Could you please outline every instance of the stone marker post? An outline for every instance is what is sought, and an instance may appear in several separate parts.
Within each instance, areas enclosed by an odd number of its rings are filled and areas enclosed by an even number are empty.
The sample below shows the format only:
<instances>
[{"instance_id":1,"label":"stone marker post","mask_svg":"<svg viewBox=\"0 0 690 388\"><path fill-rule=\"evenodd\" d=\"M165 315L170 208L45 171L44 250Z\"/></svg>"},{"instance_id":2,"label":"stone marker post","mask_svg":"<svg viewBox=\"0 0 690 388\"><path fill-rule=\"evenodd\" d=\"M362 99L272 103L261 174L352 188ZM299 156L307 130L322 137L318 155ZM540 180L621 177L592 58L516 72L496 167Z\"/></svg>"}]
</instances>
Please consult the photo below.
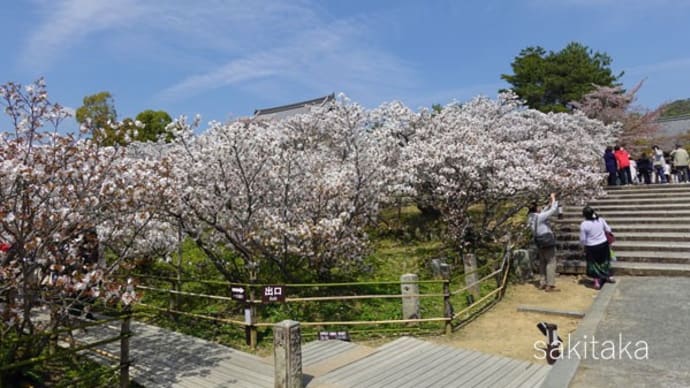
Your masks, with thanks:
<instances>
[{"instance_id":1,"label":"stone marker post","mask_svg":"<svg viewBox=\"0 0 690 388\"><path fill-rule=\"evenodd\" d=\"M289 320L285 320L273 326L274 342L274 387L279 388L303 388L302 364L300 322Z\"/></svg>"},{"instance_id":2,"label":"stone marker post","mask_svg":"<svg viewBox=\"0 0 690 388\"><path fill-rule=\"evenodd\" d=\"M474 254L463 254L463 260L465 276L465 282L466 286L470 286L468 290L475 300L479 297L480 293L480 286L477 282L479 278L478 277L478 273L476 272L477 266L476 258Z\"/></svg>"},{"instance_id":3,"label":"stone marker post","mask_svg":"<svg viewBox=\"0 0 690 388\"><path fill-rule=\"evenodd\" d=\"M514 263L515 273L519 282L524 283L528 281L533 278L532 261L529 250L523 249L519 249L514 251L513 252Z\"/></svg>"},{"instance_id":4,"label":"stone marker post","mask_svg":"<svg viewBox=\"0 0 690 388\"><path fill-rule=\"evenodd\" d=\"M403 319L417 319L421 318L420 315L419 293L418 276L417 274L403 274L400 279L401 283L402 305Z\"/></svg>"}]
</instances>

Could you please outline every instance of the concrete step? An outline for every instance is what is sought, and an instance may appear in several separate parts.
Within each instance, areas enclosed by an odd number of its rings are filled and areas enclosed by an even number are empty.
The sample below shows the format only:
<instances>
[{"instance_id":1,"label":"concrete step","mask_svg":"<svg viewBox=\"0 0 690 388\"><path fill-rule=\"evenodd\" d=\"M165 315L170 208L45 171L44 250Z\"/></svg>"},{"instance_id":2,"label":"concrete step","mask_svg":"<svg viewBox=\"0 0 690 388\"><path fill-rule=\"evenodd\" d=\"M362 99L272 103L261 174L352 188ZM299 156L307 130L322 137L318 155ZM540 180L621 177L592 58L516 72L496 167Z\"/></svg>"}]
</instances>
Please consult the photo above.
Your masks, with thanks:
<instances>
[{"instance_id":1,"label":"concrete step","mask_svg":"<svg viewBox=\"0 0 690 388\"><path fill-rule=\"evenodd\" d=\"M658 229L653 228L646 231L638 231L630 232L617 226L614 232L617 242L628 241L643 241L658 242L681 243L690 241L690 230L683 232L659 232ZM579 231L570 231L563 233L559 233L558 238L563 241L570 241L577 243L579 239Z\"/></svg>"},{"instance_id":2,"label":"concrete step","mask_svg":"<svg viewBox=\"0 0 690 388\"><path fill-rule=\"evenodd\" d=\"M604 216L605 220L613 227L622 224L634 225L639 224L682 225L690 225L690 217L682 216L645 216L641 217L636 215L628 216L622 216L617 215L613 216ZM554 224L580 228L578 227L583 220L581 215L579 217L567 216L554 222Z\"/></svg>"},{"instance_id":3,"label":"concrete step","mask_svg":"<svg viewBox=\"0 0 690 388\"><path fill-rule=\"evenodd\" d=\"M610 218L629 218L652 217L683 217L690 218L690 208L686 207L682 208L666 208L662 207L658 208L636 207L638 208L631 208L623 210L615 210L609 209L605 211L601 210L599 215L608 220ZM581 211L576 213L563 213L563 218L570 218L572 214L573 216L578 215L582 217Z\"/></svg>"},{"instance_id":4,"label":"concrete step","mask_svg":"<svg viewBox=\"0 0 690 388\"><path fill-rule=\"evenodd\" d=\"M612 267L614 275L645 276L690 276L690 264L671 264L649 263L627 262L617 261L612 263ZM558 272L564 274L584 274L586 271L586 262L583 260L561 260L558 264Z\"/></svg>"},{"instance_id":5,"label":"concrete step","mask_svg":"<svg viewBox=\"0 0 690 388\"><path fill-rule=\"evenodd\" d=\"M599 213L605 216L612 212L623 212L636 213L642 210L645 211L682 211L690 208L690 201L680 202L666 202L656 201L652 203L633 203L629 201L606 204L590 205ZM563 215L582 215L582 208L578 207L564 207L562 210Z\"/></svg>"},{"instance_id":6,"label":"concrete step","mask_svg":"<svg viewBox=\"0 0 690 388\"><path fill-rule=\"evenodd\" d=\"M690 259L690 242L678 242L656 241L643 240L625 241L617 240L614 244L614 249L633 252L637 251L644 252L662 252L665 254L669 252L684 252ZM582 249L578 240L563 240L559 243L562 248L573 250Z\"/></svg>"},{"instance_id":7,"label":"concrete step","mask_svg":"<svg viewBox=\"0 0 690 388\"><path fill-rule=\"evenodd\" d=\"M674 225L672 224L656 224L648 223L642 224L622 223L618 223L611 226L616 234L623 232L624 233L679 233L683 234L690 233L690 224L686 226L679 224ZM556 223L555 228L559 234L564 234L571 233L579 235L579 224L564 224Z\"/></svg>"},{"instance_id":8,"label":"concrete step","mask_svg":"<svg viewBox=\"0 0 690 388\"><path fill-rule=\"evenodd\" d=\"M602 208L609 205L617 205L624 204L628 205L660 204L690 203L690 194L682 193L682 195L679 193L678 195L668 196L642 196L639 198L630 197L622 198L611 197L611 196L599 198L588 203L591 206L597 208L601 207ZM581 209L581 207L573 206L569 206L565 204L564 208L576 208Z\"/></svg>"},{"instance_id":9,"label":"concrete step","mask_svg":"<svg viewBox=\"0 0 690 388\"><path fill-rule=\"evenodd\" d=\"M654 191L650 190L636 191L629 191L607 192L605 195L595 200L610 199L616 199L620 200L627 199L642 199L665 198L670 198L686 196L690 190L690 189L684 189L680 190L660 190Z\"/></svg>"},{"instance_id":10,"label":"concrete step","mask_svg":"<svg viewBox=\"0 0 690 388\"><path fill-rule=\"evenodd\" d=\"M618 259L613 265L617 273L635 275L690 276L690 182L679 184L661 184L606 187L607 193L604 197L591 200L589 205L595 208L613 229L617 240L613 247ZM565 273L584 273L585 266L583 249L579 244L579 226L583 219L580 206L564 206L561 218L552 223L557 232L560 241L558 253L559 259L559 268Z\"/></svg>"},{"instance_id":11,"label":"concrete step","mask_svg":"<svg viewBox=\"0 0 690 388\"><path fill-rule=\"evenodd\" d=\"M668 251L640 250L628 250L624 248L617 248L618 242L612 247L619 262L661 263L690 264L690 252ZM571 248L575 245L566 247L560 246L557 255L560 259L573 260L579 260L584 259L585 254L583 248Z\"/></svg>"},{"instance_id":12,"label":"concrete step","mask_svg":"<svg viewBox=\"0 0 690 388\"><path fill-rule=\"evenodd\" d=\"M670 184L644 184L620 186L607 186L605 189L608 195L624 195L634 193L657 193L680 192L686 192L690 191L690 183L672 183Z\"/></svg>"}]
</instances>

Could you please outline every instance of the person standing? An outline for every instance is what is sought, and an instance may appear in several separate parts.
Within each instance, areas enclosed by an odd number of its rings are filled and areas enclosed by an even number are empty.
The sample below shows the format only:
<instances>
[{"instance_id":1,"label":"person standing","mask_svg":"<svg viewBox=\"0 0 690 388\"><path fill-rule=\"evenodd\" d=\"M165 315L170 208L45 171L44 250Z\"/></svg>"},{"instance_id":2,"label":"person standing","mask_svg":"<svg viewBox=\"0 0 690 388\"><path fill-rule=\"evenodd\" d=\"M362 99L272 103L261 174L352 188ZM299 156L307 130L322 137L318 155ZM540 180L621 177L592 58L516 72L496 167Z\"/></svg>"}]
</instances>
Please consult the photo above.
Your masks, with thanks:
<instances>
[{"instance_id":1,"label":"person standing","mask_svg":"<svg viewBox=\"0 0 690 388\"><path fill-rule=\"evenodd\" d=\"M622 185L631 184L633 183L630 168L630 164L629 153L621 146L614 146L614 154L618 167L618 171Z\"/></svg>"},{"instance_id":2,"label":"person standing","mask_svg":"<svg viewBox=\"0 0 690 388\"><path fill-rule=\"evenodd\" d=\"M665 163L663 152L657 145L652 146L653 152L652 159L653 157L653 164L654 170L657 176L656 183L665 183L667 182L664 169Z\"/></svg>"},{"instance_id":3,"label":"person standing","mask_svg":"<svg viewBox=\"0 0 690 388\"><path fill-rule=\"evenodd\" d=\"M640 184L643 180L645 184L651 184L651 174L653 167L651 160L648 158L646 153L642 153L640 158L637 162L637 166L640 176Z\"/></svg>"},{"instance_id":4,"label":"person standing","mask_svg":"<svg viewBox=\"0 0 690 388\"><path fill-rule=\"evenodd\" d=\"M675 168L679 178L679 182L687 182L689 177L689 172L688 165L690 161L690 157L687 151L679 144L674 145L676 148L671 152L671 156L673 159L673 164Z\"/></svg>"},{"instance_id":5,"label":"person standing","mask_svg":"<svg viewBox=\"0 0 690 388\"><path fill-rule=\"evenodd\" d=\"M617 184L617 174L618 172L616 159L611 146L607 146L604 153L603 158L605 162L606 171L608 172L608 185L613 186Z\"/></svg>"},{"instance_id":6,"label":"person standing","mask_svg":"<svg viewBox=\"0 0 690 388\"><path fill-rule=\"evenodd\" d=\"M580 226L580 242L584 247L586 256L587 266L586 274L593 279L595 289L600 289L605 282L616 283L611 275L610 262L610 248L606 233L613 233L610 227L603 218L599 217L591 207L585 206L582 212L584 219Z\"/></svg>"},{"instance_id":7,"label":"person standing","mask_svg":"<svg viewBox=\"0 0 690 388\"><path fill-rule=\"evenodd\" d=\"M537 246L540 263L540 272L542 279L540 287L547 292L559 291L555 284L556 262L555 254L556 252L556 246L555 235L548 222L549 218L558 212L558 204L555 193L550 193L550 205L545 209L541 209L536 202L531 205L529 209L527 224L533 233Z\"/></svg>"}]
</instances>

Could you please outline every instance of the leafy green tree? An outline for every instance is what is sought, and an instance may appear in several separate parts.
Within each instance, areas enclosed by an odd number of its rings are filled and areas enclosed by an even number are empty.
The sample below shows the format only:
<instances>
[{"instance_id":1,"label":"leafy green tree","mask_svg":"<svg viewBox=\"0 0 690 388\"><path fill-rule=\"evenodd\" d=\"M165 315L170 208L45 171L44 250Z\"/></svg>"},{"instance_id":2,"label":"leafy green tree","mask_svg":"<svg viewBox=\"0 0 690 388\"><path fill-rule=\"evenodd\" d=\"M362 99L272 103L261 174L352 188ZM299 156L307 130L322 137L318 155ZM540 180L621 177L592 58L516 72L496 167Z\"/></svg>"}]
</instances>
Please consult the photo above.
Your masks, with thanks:
<instances>
[{"instance_id":1,"label":"leafy green tree","mask_svg":"<svg viewBox=\"0 0 690 388\"><path fill-rule=\"evenodd\" d=\"M171 123L172 119L168 113L162 110L154 111L149 109L142 112L136 116L136 120L142 123L145 127L137 129L137 134L131 138L135 140L144 142L149 141L155 141L161 136L163 136L167 143L173 139L172 134L166 129L167 125Z\"/></svg>"},{"instance_id":2,"label":"leafy green tree","mask_svg":"<svg viewBox=\"0 0 690 388\"><path fill-rule=\"evenodd\" d=\"M572 109L569 103L573 101L580 101L584 95L594 90L595 85L612 87L619 86L618 80L623 74L614 75L610 67L612 60L606 53L595 52L580 43L572 42L558 52L548 52L540 46L524 48L511 64L514 74L502 74L500 77L512 85L512 90L532 108L545 112L566 112Z\"/></svg>"},{"instance_id":3,"label":"leafy green tree","mask_svg":"<svg viewBox=\"0 0 690 388\"><path fill-rule=\"evenodd\" d=\"M119 128L115 125L117 117L113 97L108 91L104 91L84 97L83 105L76 110L76 119L80 124L84 126L92 133L93 139L102 145L109 146L124 143L124 136Z\"/></svg>"},{"instance_id":4,"label":"leafy green tree","mask_svg":"<svg viewBox=\"0 0 690 388\"><path fill-rule=\"evenodd\" d=\"M665 105L662 109L661 118L667 118L679 116L686 115L690 114L690 98L688 99L679 99Z\"/></svg>"}]
</instances>

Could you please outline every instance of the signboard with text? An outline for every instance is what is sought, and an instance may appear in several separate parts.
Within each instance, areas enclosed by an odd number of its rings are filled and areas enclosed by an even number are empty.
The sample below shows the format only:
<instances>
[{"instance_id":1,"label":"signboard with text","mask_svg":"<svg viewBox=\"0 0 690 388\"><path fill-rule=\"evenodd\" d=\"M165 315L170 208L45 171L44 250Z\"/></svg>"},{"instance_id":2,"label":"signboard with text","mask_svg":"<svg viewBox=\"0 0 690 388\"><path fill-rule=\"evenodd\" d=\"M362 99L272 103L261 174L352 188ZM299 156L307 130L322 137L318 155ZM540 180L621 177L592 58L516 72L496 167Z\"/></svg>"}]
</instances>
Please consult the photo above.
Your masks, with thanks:
<instances>
[{"instance_id":1,"label":"signboard with text","mask_svg":"<svg viewBox=\"0 0 690 388\"><path fill-rule=\"evenodd\" d=\"M231 293L231 297L233 300L244 301L246 300L246 290L244 287L240 286L231 286L230 289Z\"/></svg>"},{"instance_id":2,"label":"signboard with text","mask_svg":"<svg viewBox=\"0 0 690 388\"><path fill-rule=\"evenodd\" d=\"M321 331L318 335L318 339L321 340L333 340L350 341L349 333L346 331Z\"/></svg>"},{"instance_id":3,"label":"signboard with text","mask_svg":"<svg viewBox=\"0 0 690 388\"><path fill-rule=\"evenodd\" d=\"M267 285L262 288L261 299L263 303L270 303L275 302L284 303L286 295L285 290L285 286L281 285Z\"/></svg>"}]
</instances>

